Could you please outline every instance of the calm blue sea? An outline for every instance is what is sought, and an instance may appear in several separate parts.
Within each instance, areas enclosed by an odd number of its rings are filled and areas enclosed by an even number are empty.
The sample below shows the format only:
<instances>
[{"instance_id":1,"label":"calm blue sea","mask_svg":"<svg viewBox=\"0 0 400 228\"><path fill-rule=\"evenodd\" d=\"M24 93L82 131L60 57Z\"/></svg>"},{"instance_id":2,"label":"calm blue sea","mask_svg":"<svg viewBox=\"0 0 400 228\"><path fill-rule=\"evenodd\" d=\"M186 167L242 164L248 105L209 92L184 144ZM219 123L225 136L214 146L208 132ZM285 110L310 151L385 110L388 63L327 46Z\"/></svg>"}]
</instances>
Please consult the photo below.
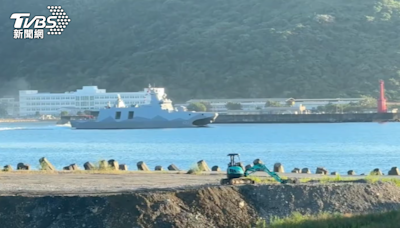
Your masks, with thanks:
<instances>
[{"instance_id":1,"label":"calm blue sea","mask_svg":"<svg viewBox=\"0 0 400 228\"><path fill-rule=\"evenodd\" d=\"M172 162L182 169L188 169L198 161L204 159L210 166L217 165L225 169L228 162L227 153L240 153L242 162L246 164L252 163L254 159L259 158L271 168L275 162L281 162L288 173L295 167L301 168L308 167L314 173L317 166L323 166L330 171L337 171L343 174L353 168L357 174L366 173L375 168L379 168L386 173L393 166L400 166L400 123L345 123L323 124L245 124L213 125L208 128L183 129L137 130L73 130L68 127L47 123L0 123L0 165L12 164L15 169L17 162L29 163L33 169L37 169L40 157L46 157L59 169L72 163L77 163L81 168L86 161L96 162L103 159L116 159L120 164L125 162L130 170L136 170L136 162L145 161L151 170L157 165L161 165L165 168Z\"/></svg>"}]
</instances>

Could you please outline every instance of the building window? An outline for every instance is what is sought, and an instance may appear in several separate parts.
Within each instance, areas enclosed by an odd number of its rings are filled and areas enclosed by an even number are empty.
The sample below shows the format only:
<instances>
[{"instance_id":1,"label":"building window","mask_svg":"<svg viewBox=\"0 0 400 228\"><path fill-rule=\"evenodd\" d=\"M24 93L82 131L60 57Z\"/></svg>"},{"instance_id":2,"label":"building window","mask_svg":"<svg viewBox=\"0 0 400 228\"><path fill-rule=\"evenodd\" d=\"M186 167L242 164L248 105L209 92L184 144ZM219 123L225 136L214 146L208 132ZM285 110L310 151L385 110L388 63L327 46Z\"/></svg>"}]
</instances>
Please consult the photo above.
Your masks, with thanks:
<instances>
[{"instance_id":1,"label":"building window","mask_svg":"<svg viewBox=\"0 0 400 228\"><path fill-rule=\"evenodd\" d=\"M129 111L129 114L128 119L133 119L134 113L133 111Z\"/></svg>"},{"instance_id":2,"label":"building window","mask_svg":"<svg viewBox=\"0 0 400 228\"><path fill-rule=\"evenodd\" d=\"M115 119L120 119L121 117L121 112L116 112Z\"/></svg>"}]
</instances>

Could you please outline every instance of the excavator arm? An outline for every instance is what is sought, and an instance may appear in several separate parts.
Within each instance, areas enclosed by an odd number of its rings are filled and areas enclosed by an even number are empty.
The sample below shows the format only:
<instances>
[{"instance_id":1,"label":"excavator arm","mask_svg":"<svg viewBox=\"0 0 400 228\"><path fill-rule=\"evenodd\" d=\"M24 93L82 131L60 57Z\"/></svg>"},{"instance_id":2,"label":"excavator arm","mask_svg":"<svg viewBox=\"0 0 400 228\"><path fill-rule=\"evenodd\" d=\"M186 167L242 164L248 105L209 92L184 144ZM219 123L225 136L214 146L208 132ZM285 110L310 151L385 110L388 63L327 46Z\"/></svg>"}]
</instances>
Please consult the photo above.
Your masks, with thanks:
<instances>
[{"instance_id":1,"label":"excavator arm","mask_svg":"<svg viewBox=\"0 0 400 228\"><path fill-rule=\"evenodd\" d=\"M245 177L249 176L252 173L259 171L263 171L267 173L277 181L283 184L286 184L287 182L287 180L284 180L279 177L276 173L269 170L265 165L261 164L257 164L252 167L247 169L246 170L244 174Z\"/></svg>"}]
</instances>

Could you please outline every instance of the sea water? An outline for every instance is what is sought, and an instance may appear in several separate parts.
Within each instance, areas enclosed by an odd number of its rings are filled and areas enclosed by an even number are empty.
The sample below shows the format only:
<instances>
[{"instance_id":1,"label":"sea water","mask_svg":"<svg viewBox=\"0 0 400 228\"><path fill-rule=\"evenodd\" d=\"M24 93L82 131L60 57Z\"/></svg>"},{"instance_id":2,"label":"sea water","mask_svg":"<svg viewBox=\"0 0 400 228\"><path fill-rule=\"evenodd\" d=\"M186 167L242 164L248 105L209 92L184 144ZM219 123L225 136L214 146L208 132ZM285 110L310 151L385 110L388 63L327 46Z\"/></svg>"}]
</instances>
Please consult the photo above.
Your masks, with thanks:
<instances>
[{"instance_id":1,"label":"sea water","mask_svg":"<svg viewBox=\"0 0 400 228\"><path fill-rule=\"evenodd\" d=\"M271 169L276 162L282 163L286 172L290 172L293 168L310 168L313 174L317 167L324 167L330 171L336 171L343 174L350 170L354 170L357 174L368 173L375 168L379 168L387 174L388 170L394 166L400 166L400 123L344 123L310 124L214 124L207 128L175 129L108 130L75 130L67 126L58 126L53 123L0 123L0 165L10 164L15 168L18 162L28 163L34 170L39 168L39 158L46 157L58 170L74 162L81 167L88 161L95 163L101 160L115 159L121 164L127 164L129 170L137 170L136 163L143 160L152 170L157 165L161 165L166 169L168 165L175 164L181 169L187 170L200 160L205 160L210 167L216 165L225 170L229 161L228 153L239 153L242 161L245 165L252 163L254 159L259 158Z\"/></svg>"}]
</instances>

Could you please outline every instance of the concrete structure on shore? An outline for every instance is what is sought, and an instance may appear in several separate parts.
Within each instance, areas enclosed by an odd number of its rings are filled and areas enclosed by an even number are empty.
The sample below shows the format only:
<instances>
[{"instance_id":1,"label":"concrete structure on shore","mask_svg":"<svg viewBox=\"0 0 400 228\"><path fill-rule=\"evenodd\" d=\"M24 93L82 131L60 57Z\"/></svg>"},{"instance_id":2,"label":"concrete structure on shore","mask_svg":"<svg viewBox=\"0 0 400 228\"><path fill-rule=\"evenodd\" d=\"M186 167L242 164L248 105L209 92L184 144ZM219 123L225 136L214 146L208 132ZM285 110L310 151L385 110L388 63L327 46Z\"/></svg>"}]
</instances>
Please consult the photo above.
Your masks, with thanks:
<instances>
[{"instance_id":1,"label":"concrete structure on shore","mask_svg":"<svg viewBox=\"0 0 400 228\"><path fill-rule=\"evenodd\" d=\"M189 105L190 103L203 102L209 103L211 107L210 111L214 111L222 113L229 111L226 107L227 103L239 103L241 106L243 111L253 111L258 110L265 109L265 105L267 101L278 103L282 106L286 106L277 109L274 107L268 107L274 114L279 109L281 112L294 113L294 111L298 112L302 112L302 106L309 110L316 108L320 106L324 106L330 103L333 104L342 104L357 103L365 99L361 98L336 98L306 99L284 98L250 98L246 99L196 99L188 100L185 105ZM290 100L294 101L293 107L297 107L295 108L287 107L286 105ZM287 109L286 111L282 109Z\"/></svg>"},{"instance_id":2,"label":"concrete structure on shore","mask_svg":"<svg viewBox=\"0 0 400 228\"><path fill-rule=\"evenodd\" d=\"M40 93L36 90L25 90L19 91L19 116L31 116L37 113L51 115L59 115L62 111L66 111L71 114L75 114L80 111L95 111L107 106L108 102L113 103L117 98L118 93L124 101L126 105L146 104L150 101L146 99L147 87L143 91L135 92L108 92L104 89L100 89L96 86L83 86L83 88L72 92L56 93ZM159 96L163 96L165 92L163 88L155 88L155 90Z\"/></svg>"}]
</instances>

